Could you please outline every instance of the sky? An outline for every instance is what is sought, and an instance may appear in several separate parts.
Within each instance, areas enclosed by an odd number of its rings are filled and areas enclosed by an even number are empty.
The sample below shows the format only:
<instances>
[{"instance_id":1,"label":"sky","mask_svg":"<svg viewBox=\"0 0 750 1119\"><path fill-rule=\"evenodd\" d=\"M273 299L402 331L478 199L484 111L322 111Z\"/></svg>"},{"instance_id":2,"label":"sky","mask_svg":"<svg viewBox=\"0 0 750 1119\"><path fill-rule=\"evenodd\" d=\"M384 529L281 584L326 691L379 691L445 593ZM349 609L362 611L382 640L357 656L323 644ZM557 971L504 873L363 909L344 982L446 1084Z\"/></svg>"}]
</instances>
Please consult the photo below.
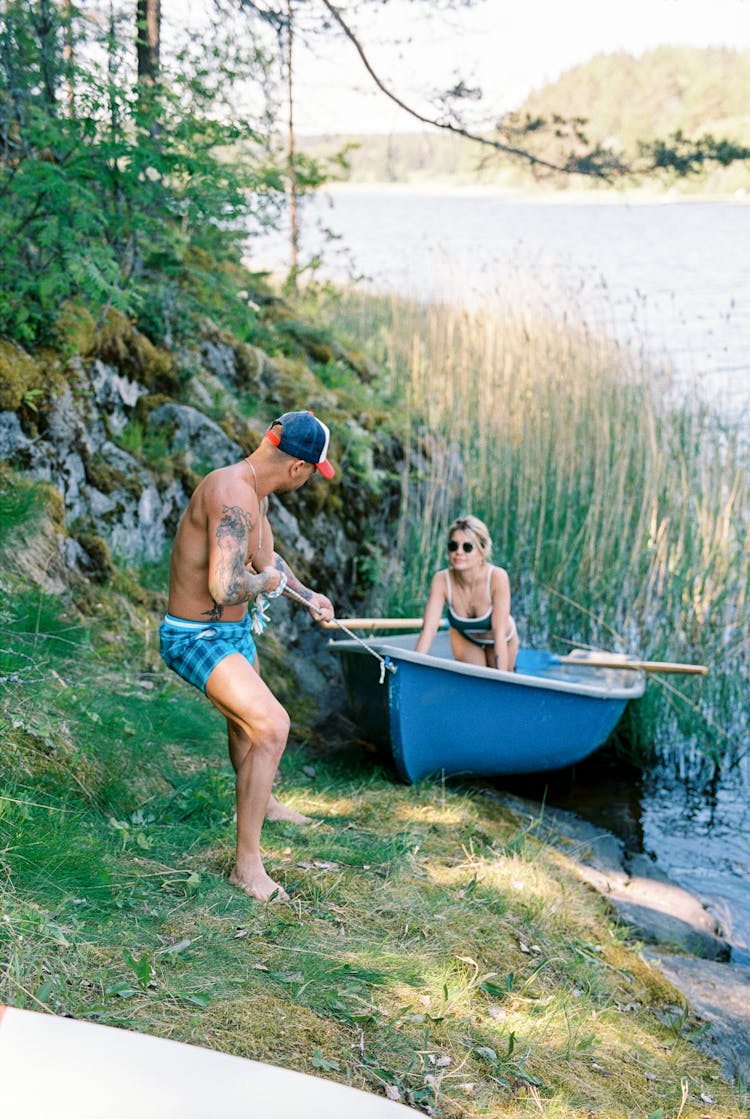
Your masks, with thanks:
<instances>
[{"instance_id":1,"label":"sky","mask_svg":"<svg viewBox=\"0 0 750 1119\"><path fill-rule=\"evenodd\" d=\"M750 0L485 0L472 11L425 15L433 5L392 0L386 8L366 13L359 4L351 17L377 71L383 75L403 99L427 108L431 91L448 88L459 74L482 88L490 116L516 107L532 89L539 87L597 53L623 49L636 54L661 44L698 46L723 45L750 49ZM299 132L398 131L422 127L375 89L351 45L340 39L297 55L297 125Z\"/></svg>"},{"instance_id":2,"label":"sky","mask_svg":"<svg viewBox=\"0 0 750 1119\"><path fill-rule=\"evenodd\" d=\"M446 12L433 0L391 0L385 5L338 0L378 74L400 98L430 116L431 94L450 87L459 77L483 90L483 104L470 123L479 124L518 106L528 93L598 53L625 50L636 55L660 45L689 46L726 46L750 50L750 0L481 0L470 10ZM422 127L375 88L352 45L342 35L329 35L296 40L296 125L299 134L408 131ZM164 19L185 19L184 0L164 0ZM197 19L204 0L188 0L188 8ZM315 0L306 0L299 10L315 10Z\"/></svg>"}]
</instances>

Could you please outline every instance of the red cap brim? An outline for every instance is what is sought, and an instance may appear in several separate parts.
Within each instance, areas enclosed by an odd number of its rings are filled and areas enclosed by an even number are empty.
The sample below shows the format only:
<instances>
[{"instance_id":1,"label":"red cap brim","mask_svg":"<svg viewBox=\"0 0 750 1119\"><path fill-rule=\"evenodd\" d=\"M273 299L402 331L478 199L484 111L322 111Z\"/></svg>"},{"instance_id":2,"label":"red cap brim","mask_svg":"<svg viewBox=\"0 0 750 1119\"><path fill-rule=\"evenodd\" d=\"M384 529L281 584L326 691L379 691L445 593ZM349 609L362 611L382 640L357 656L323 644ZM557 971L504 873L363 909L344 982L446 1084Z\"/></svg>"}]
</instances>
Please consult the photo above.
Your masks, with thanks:
<instances>
[{"instance_id":1,"label":"red cap brim","mask_svg":"<svg viewBox=\"0 0 750 1119\"><path fill-rule=\"evenodd\" d=\"M324 460L317 464L317 470L321 473L323 477L329 480L333 478L335 471L328 460Z\"/></svg>"}]
</instances>

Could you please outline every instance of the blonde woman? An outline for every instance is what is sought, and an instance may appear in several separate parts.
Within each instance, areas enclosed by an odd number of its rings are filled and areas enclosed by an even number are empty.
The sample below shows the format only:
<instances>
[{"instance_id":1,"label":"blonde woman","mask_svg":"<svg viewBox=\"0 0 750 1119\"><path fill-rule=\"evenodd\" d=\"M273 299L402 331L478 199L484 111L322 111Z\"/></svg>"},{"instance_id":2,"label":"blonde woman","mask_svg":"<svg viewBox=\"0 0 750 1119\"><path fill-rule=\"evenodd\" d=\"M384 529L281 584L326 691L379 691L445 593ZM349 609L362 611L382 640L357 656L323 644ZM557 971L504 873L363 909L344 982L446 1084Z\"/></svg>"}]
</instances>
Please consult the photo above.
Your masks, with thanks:
<instances>
[{"instance_id":1,"label":"blonde woman","mask_svg":"<svg viewBox=\"0 0 750 1119\"><path fill-rule=\"evenodd\" d=\"M490 563L492 542L486 525L476 517L468 515L457 519L449 529L447 545L448 567L437 572L433 577L424 613L422 630L416 646L416 652L428 653L439 626L444 608L448 618L451 649L456 660L471 664L506 671L514 671L519 644L516 626L510 611L511 602L509 578L505 570Z\"/></svg>"}]
</instances>

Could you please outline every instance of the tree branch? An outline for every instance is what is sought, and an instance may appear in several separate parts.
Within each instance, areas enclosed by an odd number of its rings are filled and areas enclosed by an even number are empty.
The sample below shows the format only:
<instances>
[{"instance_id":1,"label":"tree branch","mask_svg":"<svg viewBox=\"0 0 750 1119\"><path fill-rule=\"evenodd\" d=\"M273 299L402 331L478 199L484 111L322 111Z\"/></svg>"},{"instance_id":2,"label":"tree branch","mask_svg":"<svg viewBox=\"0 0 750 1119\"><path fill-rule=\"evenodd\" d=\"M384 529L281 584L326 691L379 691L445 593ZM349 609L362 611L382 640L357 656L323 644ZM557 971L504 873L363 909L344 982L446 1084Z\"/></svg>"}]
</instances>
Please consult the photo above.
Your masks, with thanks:
<instances>
[{"instance_id":1,"label":"tree branch","mask_svg":"<svg viewBox=\"0 0 750 1119\"><path fill-rule=\"evenodd\" d=\"M579 168L556 164L539 157L525 149L515 147L471 131L453 123L426 116L410 106L388 88L373 68L359 40L338 9L328 0L321 0L324 6L356 49L365 68L380 91L404 111L414 118L427 125L445 130L477 143L490 147L500 152L521 158L529 163L554 172L568 173ZM581 173L592 175L609 181L611 176L600 168L593 164L586 167Z\"/></svg>"}]
</instances>

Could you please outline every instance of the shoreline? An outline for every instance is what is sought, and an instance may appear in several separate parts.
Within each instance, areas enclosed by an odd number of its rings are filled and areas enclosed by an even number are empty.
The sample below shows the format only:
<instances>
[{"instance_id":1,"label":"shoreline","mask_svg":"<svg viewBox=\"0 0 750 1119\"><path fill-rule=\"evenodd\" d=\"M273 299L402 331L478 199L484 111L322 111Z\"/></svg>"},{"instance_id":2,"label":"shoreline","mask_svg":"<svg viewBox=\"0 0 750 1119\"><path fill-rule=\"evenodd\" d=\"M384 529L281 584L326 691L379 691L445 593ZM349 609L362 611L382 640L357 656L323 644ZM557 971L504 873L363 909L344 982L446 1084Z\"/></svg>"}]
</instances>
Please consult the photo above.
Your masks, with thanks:
<instances>
[{"instance_id":1,"label":"shoreline","mask_svg":"<svg viewBox=\"0 0 750 1119\"><path fill-rule=\"evenodd\" d=\"M646 856L628 854L622 841L606 829L593 824L569 809L551 808L509 793L488 792L483 792L530 822L541 821L537 836L562 853L579 877L608 901L614 923L626 926L634 940L641 943L640 957L665 977L706 1025L705 1034L693 1040L697 1047L719 1063L726 1082L738 1086L750 1082L750 967L733 961L722 925L692 892L679 886L656 868Z\"/></svg>"},{"instance_id":2,"label":"shoreline","mask_svg":"<svg viewBox=\"0 0 750 1119\"><path fill-rule=\"evenodd\" d=\"M460 184L447 181L432 180L423 182L364 182L334 181L322 185L312 194L344 197L373 195L398 197L491 198L501 202L549 205L679 205L692 204L743 205L750 204L750 191L736 192L731 195L681 194L672 190L663 191L608 188L604 190L559 190L544 192L532 192L504 187L499 184Z\"/></svg>"}]
</instances>

